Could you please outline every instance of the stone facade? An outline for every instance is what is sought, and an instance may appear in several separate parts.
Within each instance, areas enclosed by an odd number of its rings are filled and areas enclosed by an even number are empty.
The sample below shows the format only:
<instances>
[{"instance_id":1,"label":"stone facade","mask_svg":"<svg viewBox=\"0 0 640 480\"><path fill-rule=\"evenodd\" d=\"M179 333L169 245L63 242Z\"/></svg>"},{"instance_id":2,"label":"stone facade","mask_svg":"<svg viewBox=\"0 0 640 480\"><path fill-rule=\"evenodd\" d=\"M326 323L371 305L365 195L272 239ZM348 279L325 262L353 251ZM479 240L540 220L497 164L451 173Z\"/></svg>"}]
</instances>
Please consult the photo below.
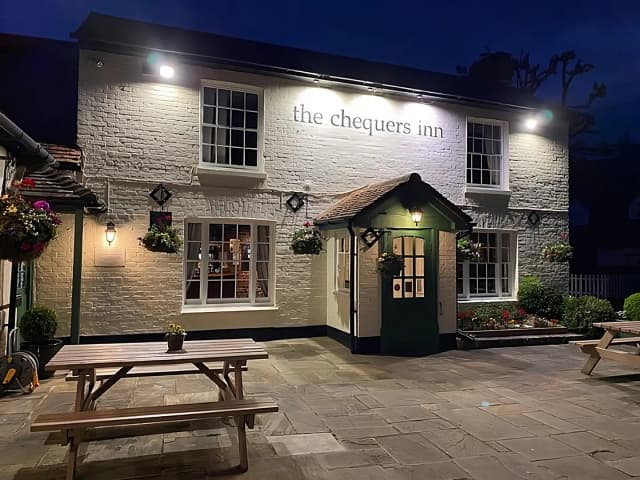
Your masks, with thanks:
<instances>
[{"instance_id":1,"label":"stone facade","mask_svg":"<svg viewBox=\"0 0 640 480\"><path fill-rule=\"evenodd\" d=\"M543 245L568 229L568 179L567 128L557 122L535 135L522 131L523 112L472 108L442 103L426 104L407 97L380 95L341 87L320 88L309 82L181 65L174 80L162 84L142 73L143 58L81 50L79 64L78 143L85 155L84 183L103 197L118 228L116 246L125 250L125 267L95 267L95 252L104 246L105 217L85 220L81 335L158 332L167 321L178 321L188 329L205 329L319 325L332 324L327 299L330 272L326 254L315 257L293 255L287 247L292 231L334 202L343 193L364 184L415 172L456 205L463 207L481 228L499 228L518 231L518 274L537 274L562 287L568 283L568 267L545 263L540 255ZM253 311L182 313L183 255L153 254L140 247L137 240L148 228L148 213L154 206L147 194L160 182L174 193L166 207L173 213L173 224L183 233L185 218L196 217L261 219L276 222L276 307ZM263 155L266 180L259 184L233 187L221 180L211 182L197 175L200 155L200 93L202 80L249 85L263 89ZM509 122L508 161L510 195L465 194L466 117L497 119ZM72 219L63 225L61 237L37 264L37 302L59 306L63 324L70 311L61 305L68 294L71 275L67 226L73 227ZM342 111L349 116L394 121L389 132L331 126L331 118ZM307 192L308 206L294 213L284 204L291 192ZM311 113L322 113L322 123L294 121L294 107L303 106ZM417 134L417 130L425 125L441 128L442 137ZM534 228L525 220L531 209L537 211L542 221ZM397 128L397 123L411 124L410 135ZM375 267L362 263L360 277ZM97 57L102 59L104 68L95 68Z\"/></svg>"}]
</instances>

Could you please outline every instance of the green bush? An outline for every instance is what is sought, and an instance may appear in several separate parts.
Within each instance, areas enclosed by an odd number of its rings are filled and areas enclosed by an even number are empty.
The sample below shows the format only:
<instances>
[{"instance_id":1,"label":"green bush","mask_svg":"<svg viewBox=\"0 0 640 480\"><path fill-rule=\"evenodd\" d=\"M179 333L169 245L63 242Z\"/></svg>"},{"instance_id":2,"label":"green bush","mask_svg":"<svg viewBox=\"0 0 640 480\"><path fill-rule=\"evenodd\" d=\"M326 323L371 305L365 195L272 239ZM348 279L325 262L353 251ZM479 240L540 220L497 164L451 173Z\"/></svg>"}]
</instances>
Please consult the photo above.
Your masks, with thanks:
<instances>
[{"instance_id":1,"label":"green bush","mask_svg":"<svg viewBox=\"0 0 640 480\"><path fill-rule=\"evenodd\" d=\"M634 293L625 299L623 308L625 313L626 318L633 321L640 321L640 293Z\"/></svg>"},{"instance_id":2,"label":"green bush","mask_svg":"<svg viewBox=\"0 0 640 480\"><path fill-rule=\"evenodd\" d=\"M564 300L561 323L571 330L585 334L591 337L601 337L602 331L591 325L596 322L608 322L616 320L616 313L610 302L606 300L591 296L573 297L567 296Z\"/></svg>"},{"instance_id":3,"label":"green bush","mask_svg":"<svg viewBox=\"0 0 640 480\"><path fill-rule=\"evenodd\" d=\"M24 341L28 343L45 343L53 338L56 332L57 326L57 316L54 310L44 307L39 306L27 311L21 318L19 323L20 333Z\"/></svg>"},{"instance_id":4,"label":"green bush","mask_svg":"<svg viewBox=\"0 0 640 480\"><path fill-rule=\"evenodd\" d=\"M528 313L540 316L549 319L560 319L562 312L562 302L563 304L562 294L555 288L544 284L539 278L532 276L527 276L522 279L518 291L518 305Z\"/></svg>"}]
</instances>

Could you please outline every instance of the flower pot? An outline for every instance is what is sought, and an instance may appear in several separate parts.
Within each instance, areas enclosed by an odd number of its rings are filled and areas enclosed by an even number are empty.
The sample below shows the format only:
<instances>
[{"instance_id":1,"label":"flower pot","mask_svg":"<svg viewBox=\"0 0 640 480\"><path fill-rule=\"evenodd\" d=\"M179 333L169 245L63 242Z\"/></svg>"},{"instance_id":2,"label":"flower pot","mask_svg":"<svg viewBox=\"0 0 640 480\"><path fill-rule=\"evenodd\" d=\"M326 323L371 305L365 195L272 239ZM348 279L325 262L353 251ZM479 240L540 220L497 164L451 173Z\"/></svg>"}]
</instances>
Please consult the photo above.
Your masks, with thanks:
<instances>
[{"instance_id":1,"label":"flower pot","mask_svg":"<svg viewBox=\"0 0 640 480\"><path fill-rule=\"evenodd\" d=\"M184 339L186 335L178 334L168 334L167 337L168 347L168 351L179 351L183 349L183 345Z\"/></svg>"},{"instance_id":2,"label":"flower pot","mask_svg":"<svg viewBox=\"0 0 640 480\"><path fill-rule=\"evenodd\" d=\"M43 343L28 343L24 342L20 345L22 350L26 350L33 353L38 359L39 368L38 369L38 377L42 379L51 377L54 373L45 371L45 366L54 355L61 349L63 344L62 340L57 339L53 339Z\"/></svg>"}]
</instances>

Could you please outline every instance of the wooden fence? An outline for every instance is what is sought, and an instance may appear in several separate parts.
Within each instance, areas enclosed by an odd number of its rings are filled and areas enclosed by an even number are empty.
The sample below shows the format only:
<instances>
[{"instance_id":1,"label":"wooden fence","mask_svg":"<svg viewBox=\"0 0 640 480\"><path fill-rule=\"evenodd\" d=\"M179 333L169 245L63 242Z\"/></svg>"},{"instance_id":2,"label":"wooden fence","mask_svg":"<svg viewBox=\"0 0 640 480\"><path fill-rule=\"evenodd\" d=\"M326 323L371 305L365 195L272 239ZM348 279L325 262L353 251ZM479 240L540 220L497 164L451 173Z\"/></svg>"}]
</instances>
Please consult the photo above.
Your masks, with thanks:
<instances>
[{"instance_id":1,"label":"wooden fence","mask_svg":"<svg viewBox=\"0 0 640 480\"><path fill-rule=\"evenodd\" d=\"M620 299L625 297L625 283L623 275L595 274L570 274L570 282L569 293L574 296L591 295L601 298L610 299Z\"/></svg>"}]
</instances>

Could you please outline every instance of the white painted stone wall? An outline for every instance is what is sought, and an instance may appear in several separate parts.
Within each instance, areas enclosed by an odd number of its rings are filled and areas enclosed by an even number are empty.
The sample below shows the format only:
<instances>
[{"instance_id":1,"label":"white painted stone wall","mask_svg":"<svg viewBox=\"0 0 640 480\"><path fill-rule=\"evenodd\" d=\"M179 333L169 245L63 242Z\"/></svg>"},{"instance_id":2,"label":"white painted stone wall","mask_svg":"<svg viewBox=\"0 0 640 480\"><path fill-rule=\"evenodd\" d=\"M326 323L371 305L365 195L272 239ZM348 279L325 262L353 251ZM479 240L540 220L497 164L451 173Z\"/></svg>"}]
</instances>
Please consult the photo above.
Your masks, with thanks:
<instances>
[{"instance_id":1,"label":"white painted stone wall","mask_svg":"<svg viewBox=\"0 0 640 480\"><path fill-rule=\"evenodd\" d=\"M544 244L568 229L568 206L566 128L562 126L540 132L544 137L521 132L522 113L473 109L441 103L428 105L397 97L372 95L365 91L317 87L312 84L277 78L179 65L175 81L163 85L142 74L142 58L81 50L79 63L78 142L86 157L85 182L108 202L110 215L117 222L121 246L127 250L127 266L106 271L92 267L90 252L85 250L81 333L105 334L156 331L170 318L192 329L318 325L327 323L326 280L322 259L291 255L287 245L292 231L330 205L339 194L361 185L415 172L453 202L465 208L480 226L518 229L519 267L521 273L540 273L561 286L567 283L568 269L543 263L539 254ZM182 230L185 216L255 218L276 221L276 310L264 312L181 314L182 258L145 252L138 246L136 238L145 232L152 203L146 194L161 181L175 193L167 208L173 212L174 225ZM203 183L193 174L199 162L199 100L201 79L238 82L264 88L264 159L267 181L253 188L222 188ZM510 121L509 150L510 198L465 195L466 115ZM342 109L352 116L442 127L443 139L410 134L373 132L293 121L293 107L302 104L313 112L321 112L325 121ZM51 281L64 272L47 270L38 280L39 297L44 299L67 295L66 283ZM284 203L291 192L309 189L309 206L293 214ZM86 229L85 241L88 246L103 236L105 217ZM523 220L530 209L537 209L543 221L534 229ZM104 69L95 68L95 58L103 59Z\"/></svg>"},{"instance_id":2,"label":"white painted stone wall","mask_svg":"<svg viewBox=\"0 0 640 480\"><path fill-rule=\"evenodd\" d=\"M455 333L457 329L456 318L456 242L455 233L439 231L438 234L438 248L439 252L438 259L438 306L437 304L439 330L440 334Z\"/></svg>"}]
</instances>

